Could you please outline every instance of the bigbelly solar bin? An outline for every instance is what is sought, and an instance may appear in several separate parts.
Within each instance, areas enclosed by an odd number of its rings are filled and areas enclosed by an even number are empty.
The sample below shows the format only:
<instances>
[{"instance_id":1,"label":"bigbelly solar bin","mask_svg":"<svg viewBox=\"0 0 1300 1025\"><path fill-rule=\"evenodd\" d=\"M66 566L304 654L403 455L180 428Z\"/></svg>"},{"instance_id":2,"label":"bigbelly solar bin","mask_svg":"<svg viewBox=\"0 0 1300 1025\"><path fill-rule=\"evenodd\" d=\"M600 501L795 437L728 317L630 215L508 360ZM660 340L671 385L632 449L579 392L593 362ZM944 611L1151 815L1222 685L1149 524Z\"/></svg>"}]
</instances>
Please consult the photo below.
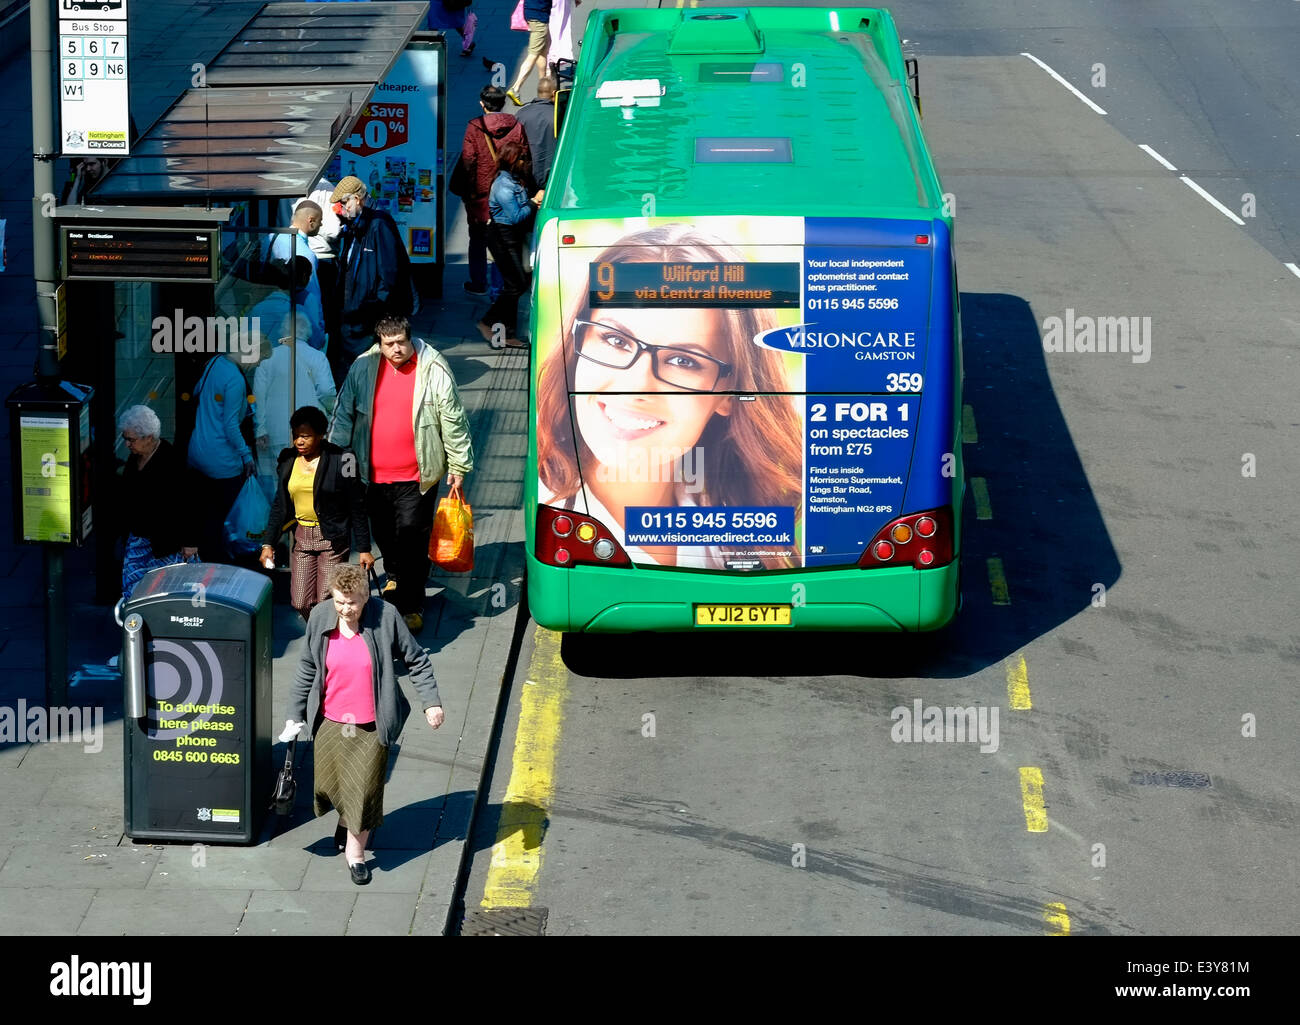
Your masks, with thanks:
<instances>
[{"instance_id":1,"label":"bigbelly solar bin","mask_svg":"<svg viewBox=\"0 0 1300 1025\"><path fill-rule=\"evenodd\" d=\"M166 567L146 573L121 611L123 627L125 832L137 841L166 840L243 844L255 842L272 791L272 728L271 581L261 574L232 566L198 563Z\"/></svg>"}]
</instances>

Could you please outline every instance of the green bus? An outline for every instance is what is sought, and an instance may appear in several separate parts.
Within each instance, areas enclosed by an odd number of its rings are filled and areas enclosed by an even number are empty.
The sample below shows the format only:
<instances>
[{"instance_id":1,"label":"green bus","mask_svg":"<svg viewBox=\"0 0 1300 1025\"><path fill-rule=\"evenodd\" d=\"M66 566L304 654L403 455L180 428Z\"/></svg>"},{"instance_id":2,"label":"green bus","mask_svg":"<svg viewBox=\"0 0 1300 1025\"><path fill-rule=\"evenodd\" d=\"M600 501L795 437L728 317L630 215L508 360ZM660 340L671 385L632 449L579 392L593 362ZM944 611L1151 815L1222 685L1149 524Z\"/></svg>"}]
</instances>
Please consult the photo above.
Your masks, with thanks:
<instances>
[{"instance_id":1,"label":"green bus","mask_svg":"<svg viewBox=\"0 0 1300 1025\"><path fill-rule=\"evenodd\" d=\"M754 8L595 11L587 25L535 235L528 464L525 479L527 596L532 616L542 627L569 632L681 631L724 628L925 631L946 625L958 608L962 468L960 439L961 361L951 217L921 133L918 109L893 19L884 9Z\"/></svg>"}]
</instances>

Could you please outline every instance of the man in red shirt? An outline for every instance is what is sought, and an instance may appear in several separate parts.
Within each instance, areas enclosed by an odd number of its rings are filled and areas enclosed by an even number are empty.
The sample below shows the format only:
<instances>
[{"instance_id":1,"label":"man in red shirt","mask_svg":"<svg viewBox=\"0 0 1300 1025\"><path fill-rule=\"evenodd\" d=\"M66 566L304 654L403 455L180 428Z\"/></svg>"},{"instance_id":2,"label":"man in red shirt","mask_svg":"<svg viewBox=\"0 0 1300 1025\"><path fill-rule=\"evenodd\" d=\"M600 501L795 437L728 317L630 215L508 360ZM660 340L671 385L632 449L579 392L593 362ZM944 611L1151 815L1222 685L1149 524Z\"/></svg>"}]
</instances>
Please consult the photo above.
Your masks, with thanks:
<instances>
[{"instance_id":1,"label":"man in red shirt","mask_svg":"<svg viewBox=\"0 0 1300 1025\"><path fill-rule=\"evenodd\" d=\"M384 316L376 324L377 343L355 360L338 394L330 441L355 453L358 471L367 487L366 502L372 533L381 550L388 581L384 596L398 607L412 633L422 629L425 589L429 568L428 551L439 482L445 472L450 487L459 487L474 465L468 420L449 367L442 355L422 340L411 338L409 320L400 316Z\"/></svg>"}]
</instances>

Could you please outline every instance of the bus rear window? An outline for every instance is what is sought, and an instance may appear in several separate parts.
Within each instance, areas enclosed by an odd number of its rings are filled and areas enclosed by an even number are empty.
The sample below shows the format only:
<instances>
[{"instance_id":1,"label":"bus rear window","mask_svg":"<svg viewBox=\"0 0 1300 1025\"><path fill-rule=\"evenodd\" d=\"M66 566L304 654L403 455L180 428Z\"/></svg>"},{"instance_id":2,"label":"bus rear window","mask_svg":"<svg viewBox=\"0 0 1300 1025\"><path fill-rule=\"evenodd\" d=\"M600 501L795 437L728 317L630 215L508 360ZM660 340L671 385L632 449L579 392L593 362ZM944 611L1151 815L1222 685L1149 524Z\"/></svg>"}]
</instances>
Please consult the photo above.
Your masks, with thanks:
<instances>
[{"instance_id":1,"label":"bus rear window","mask_svg":"<svg viewBox=\"0 0 1300 1025\"><path fill-rule=\"evenodd\" d=\"M772 137L731 138L721 137L701 137L696 140L695 163L792 163L791 139Z\"/></svg>"}]
</instances>

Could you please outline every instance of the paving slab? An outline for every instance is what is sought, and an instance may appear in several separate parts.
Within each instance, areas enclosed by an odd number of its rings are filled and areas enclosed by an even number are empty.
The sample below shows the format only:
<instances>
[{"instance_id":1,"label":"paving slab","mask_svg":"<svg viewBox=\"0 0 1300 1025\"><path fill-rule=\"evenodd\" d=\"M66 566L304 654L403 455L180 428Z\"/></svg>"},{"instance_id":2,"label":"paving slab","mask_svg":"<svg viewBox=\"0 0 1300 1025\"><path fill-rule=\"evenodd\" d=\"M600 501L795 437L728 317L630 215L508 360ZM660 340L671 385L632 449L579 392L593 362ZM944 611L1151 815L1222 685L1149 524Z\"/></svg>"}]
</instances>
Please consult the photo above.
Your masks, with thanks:
<instances>
[{"instance_id":1,"label":"paving slab","mask_svg":"<svg viewBox=\"0 0 1300 1025\"><path fill-rule=\"evenodd\" d=\"M346 932L350 936L404 936L408 934L415 912L415 902L410 895L373 892L370 885L357 894Z\"/></svg>"},{"instance_id":2,"label":"paving slab","mask_svg":"<svg viewBox=\"0 0 1300 1025\"><path fill-rule=\"evenodd\" d=\"M267 847L243 847L208 844L204 845L170 845L163 847L155 873L147 887L152 890L195 890L218 889L260 890L295 890L300 887L312 858L309 853L290 849L271 849Z\"/></svg>"},{"instance_id":3,"label":"paving slab","mask_svg":"<svg viewBox=\"0 0 1300 1025\"><path fill-rule=\"evenodd\" d=\"M204 890L164 892L151 888L142 892L107 889L98 890L76 934L84 936L109 935L163 936L236 935L251 897L250 890Z\"/></svg>"},{"instance_id":4,"label":"paving slab","mask_svg":"<svg viewBox=\"0 0 1300 1025\"><path fill-rule=\"evenodd\" d=\"M89 850L82 846L58 846L42 840L38 842L25 840L15 844L0 873L0 892L13 888L66 886L95 888L142 889L147 885L162 853L149 847L130 846Z\"/></svg>"},{"instance_id":5,"label":"paving slab","mask_svg":"<svg viewBox=\"0 0 1300 1025\"><path fill-rule=\"evenodd\" d=\"M353 885L350 892L343 897L334 892L256 891L252 894L238 930L239 935L323 935L338 936L346 934L357 887Z\"/></svg>"},{"instance_id":6,"label":"paving slab","mask_svg":"<svg viewBox=\"0 0 1300 1025\"><path fill-rule=\"evenodd\" d=\"M9 887L0 890L0 935L75 935L82 923L97 891L92 887L55 886Z\"/></svg>"}]
</instances>

